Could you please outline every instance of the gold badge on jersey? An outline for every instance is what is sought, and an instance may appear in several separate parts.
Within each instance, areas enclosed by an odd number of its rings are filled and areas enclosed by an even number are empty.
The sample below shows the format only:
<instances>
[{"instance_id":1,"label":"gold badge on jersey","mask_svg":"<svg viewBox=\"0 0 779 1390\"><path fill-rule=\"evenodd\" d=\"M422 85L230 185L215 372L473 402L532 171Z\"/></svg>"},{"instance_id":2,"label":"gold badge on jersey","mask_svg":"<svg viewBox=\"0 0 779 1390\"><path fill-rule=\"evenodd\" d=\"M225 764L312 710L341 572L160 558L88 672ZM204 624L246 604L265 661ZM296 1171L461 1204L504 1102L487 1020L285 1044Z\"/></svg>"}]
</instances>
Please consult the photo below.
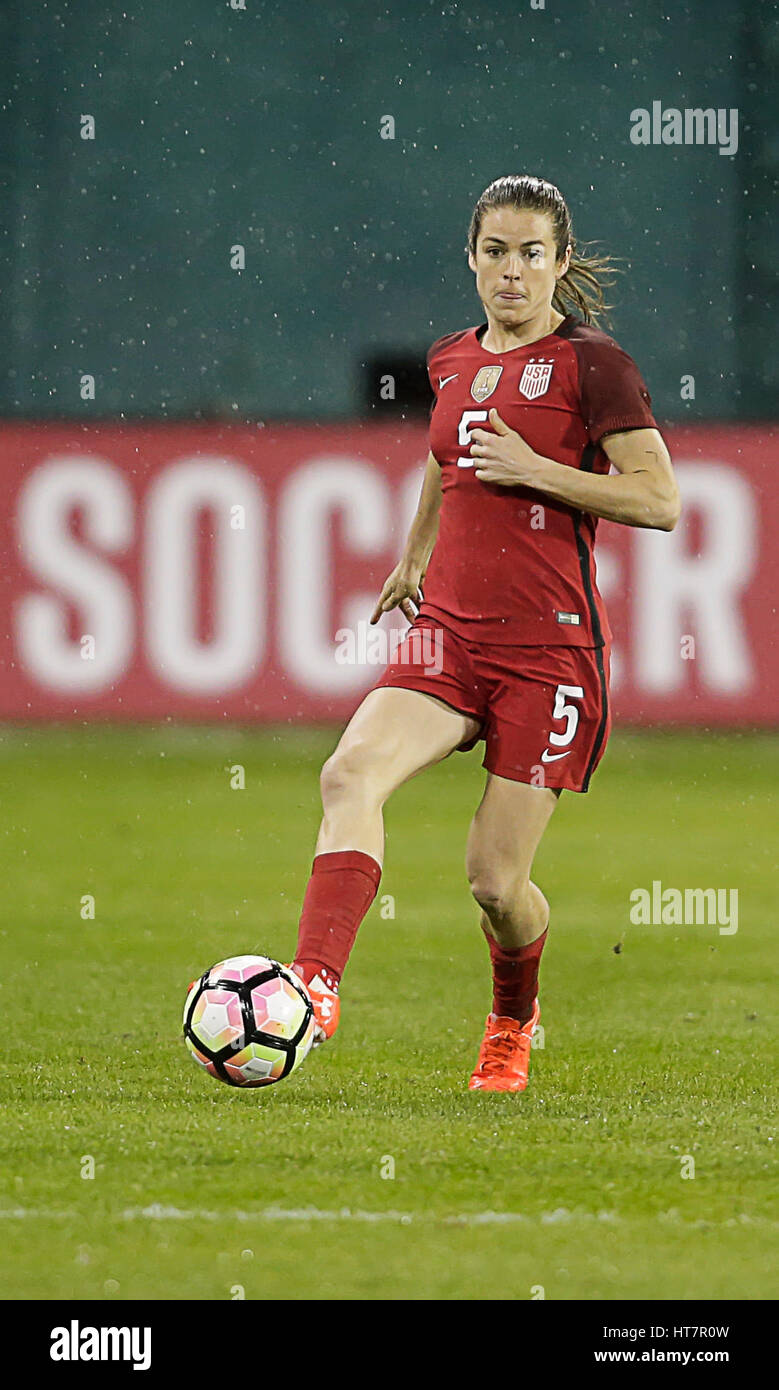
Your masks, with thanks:
<instances>
[{"instance_id":1,"label":"gold badge on jersey","mask_svg":"<svg viewBox=\"0 0 779 1390\"><path fill-rule=\"evenodd\" d=\"M492 366L483 366L477 373L471 385L470 391L473 398L480 403L492 395L496 388L503 370L502 364Z\"/></svg>"}]
</instances>

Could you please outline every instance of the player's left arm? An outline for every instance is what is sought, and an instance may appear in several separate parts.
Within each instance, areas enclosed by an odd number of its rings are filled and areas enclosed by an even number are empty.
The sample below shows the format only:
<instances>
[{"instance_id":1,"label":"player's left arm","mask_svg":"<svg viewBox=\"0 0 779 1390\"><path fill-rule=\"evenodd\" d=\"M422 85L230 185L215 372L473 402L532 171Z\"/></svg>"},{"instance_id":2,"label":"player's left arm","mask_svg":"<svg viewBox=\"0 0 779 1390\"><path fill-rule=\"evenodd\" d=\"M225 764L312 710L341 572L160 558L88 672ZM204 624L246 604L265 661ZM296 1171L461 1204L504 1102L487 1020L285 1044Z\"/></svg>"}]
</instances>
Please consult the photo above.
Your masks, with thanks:
<instances>
[{"instance_id":1,"label":"player's left arm","mask_svg":"<svg viewBox=\"0 0 779 1390\"><path fill-rule=\"evenodd\" d=\"M677 523L681 510L679 494L668 450L658 430L654 428L641 428L605 435L599 444L618 472L604 475L584 472L537 454L516 431L511 430L493 408L489 417L492 430L472 429L470 454L479 462L474 473L483 481L505 486L524 486L533 488L565 504L621 524L671 531Z\"/></svg>"}]
</instances>

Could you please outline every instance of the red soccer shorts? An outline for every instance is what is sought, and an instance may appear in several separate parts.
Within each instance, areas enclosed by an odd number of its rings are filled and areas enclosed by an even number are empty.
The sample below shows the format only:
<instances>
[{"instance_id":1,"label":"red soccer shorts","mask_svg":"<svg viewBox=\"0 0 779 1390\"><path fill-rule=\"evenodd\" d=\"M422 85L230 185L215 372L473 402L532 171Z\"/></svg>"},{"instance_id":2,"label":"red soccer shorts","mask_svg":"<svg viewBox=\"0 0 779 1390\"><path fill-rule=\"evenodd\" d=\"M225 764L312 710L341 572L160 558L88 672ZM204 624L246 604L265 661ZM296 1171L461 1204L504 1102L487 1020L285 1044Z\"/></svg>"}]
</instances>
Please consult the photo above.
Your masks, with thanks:
<instances>
[{"instance_id":1,"label":"red soccer shorts","mask_svg":"<svg viewBox=\"0 0 779 1390\"><path fill-rule=\"evenodd\" d=\"M495 775L532 785L585 792L605 748L611 725L608 695L609 649L568 646L503 646L465 641L429 618L418 617L376 686L404 688L434 696L460 712L480 720L478 735L459 746L467 752L482 738L487 746L482 766Z\"/></svg>"}]
</instances>

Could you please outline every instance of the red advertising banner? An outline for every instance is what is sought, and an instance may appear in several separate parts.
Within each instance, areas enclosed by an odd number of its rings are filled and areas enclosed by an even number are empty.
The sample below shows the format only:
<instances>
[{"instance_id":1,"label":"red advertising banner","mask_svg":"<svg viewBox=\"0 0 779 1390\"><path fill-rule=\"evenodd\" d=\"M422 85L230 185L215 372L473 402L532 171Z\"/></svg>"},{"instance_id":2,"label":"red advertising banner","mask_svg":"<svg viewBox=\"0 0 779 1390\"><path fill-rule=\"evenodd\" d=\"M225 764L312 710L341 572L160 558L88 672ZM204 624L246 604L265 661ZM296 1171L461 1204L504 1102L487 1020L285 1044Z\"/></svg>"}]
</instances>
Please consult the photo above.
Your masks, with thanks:
<instances>
[{"instance_id":1,"label":"red advertising banner","mask_svg":"<svg viewBox=\"0 0 779 1390\"><path fill-rule=\"evenodd\" d=\"M4 493L0 594L0 719L175 719L252 721L345 720L388 658L404 621L394 614L374 630L367 626L381 584L396 561L417 499L427 449L425 428L405 425L288 426L0 424L1 473ZM614 631L614 712L621 723L773 724L779 720L779 660L773 634L779 545L775 436L767 425L672 429L667 433L684 501L684 518L670 535L600 523L597 552L599 581Z\"/></svg>"}]
</instances>

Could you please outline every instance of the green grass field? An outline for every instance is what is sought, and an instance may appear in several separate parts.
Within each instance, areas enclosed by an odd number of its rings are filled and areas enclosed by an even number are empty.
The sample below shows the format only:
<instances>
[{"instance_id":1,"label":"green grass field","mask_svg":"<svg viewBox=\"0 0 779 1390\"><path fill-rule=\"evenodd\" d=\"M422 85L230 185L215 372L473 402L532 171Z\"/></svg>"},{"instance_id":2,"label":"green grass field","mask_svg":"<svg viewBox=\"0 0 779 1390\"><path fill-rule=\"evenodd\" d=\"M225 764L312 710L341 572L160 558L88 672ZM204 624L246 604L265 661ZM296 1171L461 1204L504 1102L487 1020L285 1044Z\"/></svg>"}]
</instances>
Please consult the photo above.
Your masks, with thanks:
<instances>
[{"instance_id":1,"label":"green grass field","mask_svg":"<svg viewBox=\"0 0 779 1390\"><path fill-rule=\"evenodd\" d=\"M254 1299L532 1299L667 1299L776 1298L776 1182L770 1094L773 1019L769 993L778 966L768 802L777 782L779 743L772 735L616 734L589 796L563 795L537 861L536 877L552 902L552 929L542 968L543 1049L536 1048L525 1096L470 1094L466 1088L490 1000L488 960L463 870L464 835L483 783L478 753L456 757L402 789L388 808L388 853L381 893L394 896L394 920L373 905L344 980L342 1028L290 1081L256 1093L233 1090L210 1079L189 1059L178 1031L187 981L224 955L256 951L289 959L318 819L317 767L334 742L332 733L87 728L0 733L3 1048L0 1204L0 1295L5 1298ZM739 932L722 936L716 926L628 926L629 892L659 879L665 886L738 888ZM230 790L229 767L245 766L246 790ZM81 920L80 903L94 894L95 920Z\"/></svg>"}]
</instances>

